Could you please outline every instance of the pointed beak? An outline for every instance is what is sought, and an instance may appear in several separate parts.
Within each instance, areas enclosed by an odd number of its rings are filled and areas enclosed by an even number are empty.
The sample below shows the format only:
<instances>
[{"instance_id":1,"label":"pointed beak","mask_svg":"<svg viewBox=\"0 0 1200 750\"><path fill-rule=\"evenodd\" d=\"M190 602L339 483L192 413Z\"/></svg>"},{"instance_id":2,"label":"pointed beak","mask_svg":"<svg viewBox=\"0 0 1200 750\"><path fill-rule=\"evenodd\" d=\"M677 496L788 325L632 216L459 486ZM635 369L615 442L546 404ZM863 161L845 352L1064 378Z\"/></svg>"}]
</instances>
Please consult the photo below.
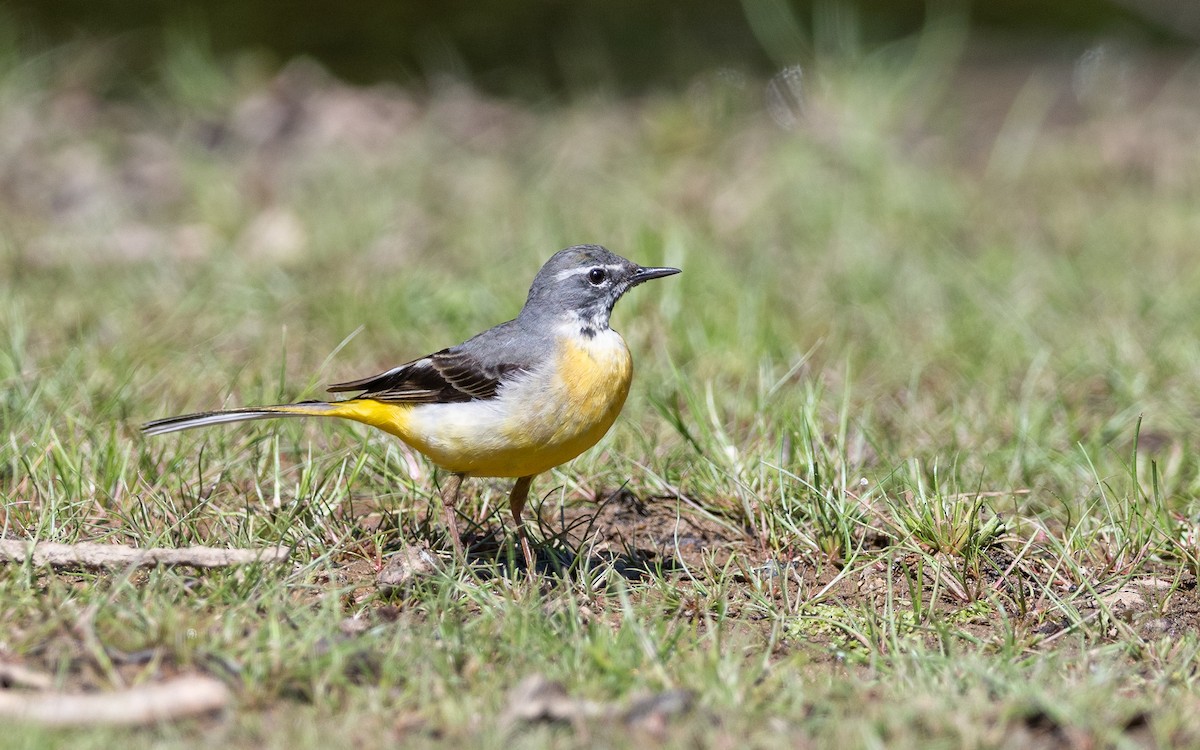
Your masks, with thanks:
<instances>
[{"instance_id":1,"label":"pointed beak","mask_svg":"<svg viewBox=\"0 0 1200 750\"><path fill-rule=\"evenodd\" d=\"M670 267L638 267L630 279L630 287L635 286L649 280L668 276L681 273L681 269Z\"/></svg>"}]
</instances>

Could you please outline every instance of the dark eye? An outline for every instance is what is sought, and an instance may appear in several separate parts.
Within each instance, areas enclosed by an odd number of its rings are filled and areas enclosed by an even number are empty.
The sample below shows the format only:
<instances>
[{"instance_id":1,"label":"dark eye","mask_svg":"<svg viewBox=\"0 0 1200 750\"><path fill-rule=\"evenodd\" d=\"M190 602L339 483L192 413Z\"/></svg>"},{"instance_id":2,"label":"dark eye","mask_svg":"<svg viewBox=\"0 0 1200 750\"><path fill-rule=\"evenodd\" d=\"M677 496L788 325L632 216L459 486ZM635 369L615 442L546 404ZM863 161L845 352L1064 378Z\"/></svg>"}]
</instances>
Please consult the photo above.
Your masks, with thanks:
<instances>
[{"instance_id":1,"label":"dark eye","mask_svg":"<svg viewBox=\"0 0 1200 750\"><path fill-rule=\"evenodd\" d=\"M588 274L588 280L594 285L601 285L607 278L607 272L602 268L592 268Z\"/></svg>"}]
</instances>

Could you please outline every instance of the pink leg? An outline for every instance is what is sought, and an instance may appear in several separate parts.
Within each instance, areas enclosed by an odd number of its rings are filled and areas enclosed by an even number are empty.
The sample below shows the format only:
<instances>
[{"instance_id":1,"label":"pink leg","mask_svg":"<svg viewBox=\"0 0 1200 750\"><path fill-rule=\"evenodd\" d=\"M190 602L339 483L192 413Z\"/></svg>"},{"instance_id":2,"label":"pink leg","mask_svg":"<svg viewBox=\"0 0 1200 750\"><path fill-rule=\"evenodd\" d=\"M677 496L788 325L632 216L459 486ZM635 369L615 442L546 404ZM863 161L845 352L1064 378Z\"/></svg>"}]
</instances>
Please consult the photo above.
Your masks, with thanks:
<instances>
[{"instance_id":1,"label":"pink leg","mask_svg":"<svg viewBox=\"0 0 1200 750\"><path fill-rule=\"evenodd\" d=\"M441 493L443 505L444 523L454 547L457 558L461 560L465 559L465 553L457 525L456 507L460 489L465 475L455 473L451 474Z\"/></svg>"},{"instance_id":2,"label":"pink leg","mask_svg":"<svg viewBox=\"0 0 1200 750\"><path fill-rule=\"evenodd\" d=\"M526 476L517 479L511 491L509 500L511 513L516 525L517 532L528 571L532 573L536 568L536 559L533 554L526 535L522 514L529 492L533 476Z\"/></svg>"}]
</instances>

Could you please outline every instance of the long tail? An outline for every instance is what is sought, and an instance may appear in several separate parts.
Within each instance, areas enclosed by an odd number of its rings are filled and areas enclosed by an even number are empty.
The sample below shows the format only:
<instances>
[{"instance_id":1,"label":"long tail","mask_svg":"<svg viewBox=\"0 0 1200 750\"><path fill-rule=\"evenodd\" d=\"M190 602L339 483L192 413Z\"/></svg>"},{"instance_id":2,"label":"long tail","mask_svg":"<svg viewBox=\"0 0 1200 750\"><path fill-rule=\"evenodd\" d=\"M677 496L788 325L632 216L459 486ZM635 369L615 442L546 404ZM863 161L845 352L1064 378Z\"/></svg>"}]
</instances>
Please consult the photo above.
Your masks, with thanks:
<instances>
[{"instance_id":1,"label":"long tail","mask_svg":"<svg viewBox=\"0 0 1200 750\"><path fill-rule=\"evenodd\" d=\"M292 404L245 408L197 413L172 417L151 421L142 426L142 432L147 436L158 435L217 424L276 418L312 416L334 416L339 404L315 401Z\"/></svg>"}]
</instances>

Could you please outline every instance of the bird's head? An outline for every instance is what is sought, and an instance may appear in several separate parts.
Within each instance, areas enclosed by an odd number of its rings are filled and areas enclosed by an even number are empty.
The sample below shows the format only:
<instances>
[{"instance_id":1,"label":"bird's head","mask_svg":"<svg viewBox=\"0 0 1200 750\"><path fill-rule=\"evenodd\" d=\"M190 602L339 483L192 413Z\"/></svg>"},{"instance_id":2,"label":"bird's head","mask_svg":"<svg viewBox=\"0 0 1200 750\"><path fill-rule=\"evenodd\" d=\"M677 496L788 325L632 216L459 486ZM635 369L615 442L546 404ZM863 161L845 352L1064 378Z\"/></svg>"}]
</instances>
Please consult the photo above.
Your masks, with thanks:
<instances>
[{"instance_id":1,"label":"bird's head","mask_svg":"<svg viewBox=\"0 0 1200 750\"><path fill-rule=\"evenodd\" d=\"M526 303L521 313L522 317L578 318L584 332L608 329L610 313L617 300L629 289L648 280L680 273L680 269L668 267L642 267L598 245L577 245L559 251L544 264L532 283Z\"/></svg>"}]
</instances>

